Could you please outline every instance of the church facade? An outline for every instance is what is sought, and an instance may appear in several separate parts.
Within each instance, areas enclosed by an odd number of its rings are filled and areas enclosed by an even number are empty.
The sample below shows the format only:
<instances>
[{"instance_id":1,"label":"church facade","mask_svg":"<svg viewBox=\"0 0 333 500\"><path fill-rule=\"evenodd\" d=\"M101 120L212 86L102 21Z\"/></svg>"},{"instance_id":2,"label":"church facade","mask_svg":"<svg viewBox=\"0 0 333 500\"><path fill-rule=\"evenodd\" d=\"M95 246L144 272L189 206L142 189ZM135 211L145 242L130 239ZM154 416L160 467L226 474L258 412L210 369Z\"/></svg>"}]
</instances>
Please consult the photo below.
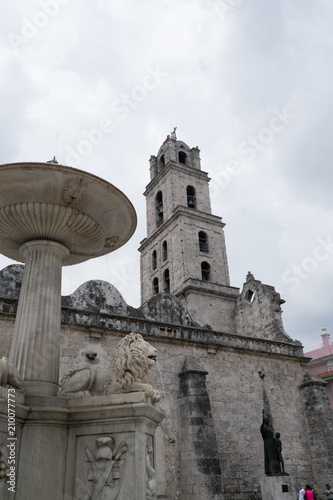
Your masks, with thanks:
<instances>
[{"instance_id":1,"label":"church facade","mask_svg":"<svg viewBox=\"0 0 333 500\"><path fill-rule=\"evenodd\" d=\"M150 158L151 178L145 192L147 204L147 236L140 244L141 288L142 305L136 309L127 304L113 285L102 281L90 281L82 285L70 296L62 297L60 383L70 371L87 366L109 366L117 343L127 332L141 333L158 351L158 361L150 376L150 382L162 395L157 407L166 415L157 430L154 462L157 474L156 499L175 500L264 500L265 465L264 444L260 429L264 417L268 418L272 429L280 434L285 471L290 476L281 476L281 498L306 484L315 484L320 498L324 498L325 483L333 481L333 412L325 391L325 382L310 374L301 343L287 335L283 327L281 305L284 301L272 286L264 284L249 272L241 290L230 284L222 218L211 213L208 174L201 169L199 148L190 148L173 134L164 141L156 156ZM9 353L23 270L23 265L15 264L0 271L0 357Z\"/></svg>"}]
</instances>

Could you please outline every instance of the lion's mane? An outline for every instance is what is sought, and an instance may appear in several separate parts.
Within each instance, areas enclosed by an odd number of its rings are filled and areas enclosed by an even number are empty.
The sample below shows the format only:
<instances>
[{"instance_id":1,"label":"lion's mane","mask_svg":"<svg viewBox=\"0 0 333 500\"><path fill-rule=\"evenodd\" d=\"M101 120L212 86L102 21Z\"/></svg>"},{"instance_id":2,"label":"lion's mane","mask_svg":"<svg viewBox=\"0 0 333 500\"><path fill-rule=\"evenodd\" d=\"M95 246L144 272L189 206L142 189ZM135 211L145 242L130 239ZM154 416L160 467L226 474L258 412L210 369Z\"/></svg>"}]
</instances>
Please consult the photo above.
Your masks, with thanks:
<instances>
[{"instance_id":1,"label":"lion's mane","mask_svg":"<svg viewBox=\"0 0 333 500\"><path fill-rule=\"evenodd\" d=\"M122 387L125 389L135 381L140 382L145 382L149 372L149 368L146 356L143 349L143 344L144 340L141 334L130 333L123 338L118 344L114 356L114 364L117 381L121 383Z\"/></svg>"}]
</instances>

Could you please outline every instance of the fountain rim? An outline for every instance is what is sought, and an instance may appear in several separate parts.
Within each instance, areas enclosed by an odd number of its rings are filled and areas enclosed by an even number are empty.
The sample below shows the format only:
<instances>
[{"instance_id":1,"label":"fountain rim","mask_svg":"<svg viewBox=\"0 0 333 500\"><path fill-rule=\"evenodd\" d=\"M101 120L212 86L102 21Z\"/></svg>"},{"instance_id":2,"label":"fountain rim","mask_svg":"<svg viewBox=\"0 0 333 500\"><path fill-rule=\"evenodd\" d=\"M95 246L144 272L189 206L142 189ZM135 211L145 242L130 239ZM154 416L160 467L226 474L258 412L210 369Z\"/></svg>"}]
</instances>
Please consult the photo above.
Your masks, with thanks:
<instances>
[{"instance_id":1,"label":"fountain rim","mask_svg":"<svg viewBox=\"0 0 333 500\"><path fill-rule=\"evenodd\" d=\"M45 171L46 170L51 170L55 171L60 170L70 173L70 172L82 174L86 176L90 177L103 184L110 186L118 192L129 204L133 209L136 218L135 208L132 203L122 191L110 182L98 176L87 171L75 168L67 165L44 162L14 162L10 163L0 164L0 170L4 170L8 167L18 167L22 168L26 167L27 170L34 166L39 166L46 167Z\"/></svg>"}]
</instances>

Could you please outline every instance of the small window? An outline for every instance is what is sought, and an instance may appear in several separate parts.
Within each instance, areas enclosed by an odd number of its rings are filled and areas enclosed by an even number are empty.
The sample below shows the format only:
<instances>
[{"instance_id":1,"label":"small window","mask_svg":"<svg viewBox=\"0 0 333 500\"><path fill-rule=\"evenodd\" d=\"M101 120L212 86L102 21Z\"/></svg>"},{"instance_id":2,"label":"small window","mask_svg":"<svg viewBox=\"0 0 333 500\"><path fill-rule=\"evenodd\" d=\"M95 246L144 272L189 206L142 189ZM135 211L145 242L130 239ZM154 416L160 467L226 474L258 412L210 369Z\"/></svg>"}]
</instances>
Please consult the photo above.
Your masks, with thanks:
<instances>
[{"instance_id":1,"label":"small window","mask_svg":"<svg viewBox=\"0 0 333 500\"><path fill-rule=\"evenodd\" d=\"M205 281L209 281L210 279L210 264L207 262L202 262L201 264L201 268L202 280Z\"/></svg>"},{"instance_id":2,"label":"small window","mask_svg":"<svg viewBox=\"0 0 333 500\"><path fill-rule=\"evenodd\" d=\"M155 249L152 254L152 268L154 271L157 267L157 254Z\"/></svg>"},{"instance_id":3,"label":"small window","mask_svg":"<svg viewBox=\"0 0 333 500\"><path fill-rule=\"evenodd\" d=\"M159 292L159 282L157 277L156 276L153 280L153 292L154 294L158 294Z\"/></svg>"},{"instance_id":4,"label":"small window","mask_svg":"<svg viewBox=\"0 0 333 500\"><path fill-rule=\"evenodd\" d=\"M170 278L169 271L170 270L166 269L163 274L164 280L164 293L170 293Z\"/></svg>"},{"instance_id":5,"label":"small window","mask_svg":"<svg viewBox=\"0 0 333 500\"><path fill-rule=\"evenodd\" d=\"M250 289L248 289L247 293L246 291L245 299L247 302L252 303L255 297L255 292L254 292Z\"/></svg>"},{"instance_id":6,"label":"small window","mask_svg":"<svg viewBox=\"0 0 333 500\"><path fill-rule=\"evenodd\" d=\"M208 246L208 240L206 232L200 231L198 235L199 239L199 247L200 251L204 252L208 252L209 251Z\"/></svg>"},{"instance_id":7,"label":"small window","mask_svg":"<svg viewBox=\"0 0 333 500\"><path fill-rule=\"evenodd\" d=\"M165 165L165 159L164 155L165 154L161 155L160 159L160 163L163 168Z\"/></svg>"},{"instance_id":8,"label":"small window","mask_svg":"<svg viewBox=\"0 0 333 500\"><path fill-rule=\"evenodd\" d=\"M168 256L168 254L167 241L163 241L162 245L162 249L163 261L167 260Z\"/></svg>"},{"instance_id":9,"label":"small window","mask_svg":"<svg viewBox=\"0 0 333 500\"><path fill-rule=\"evenodd\" d=\"M163 222L163 196L161 191L159 191L156 196L155 200L156 208L156 213L157 219L156 217L157 226L160 226Z\"/></svg>"},{"instance_id":10,"label":"small window","mask_svg":"<svg viewBox=\"0 0 333 500\"><path fill-rule=\"evenodd\" d=\"M185 152L181 151L179 151L178 154L179 163L184 164L186 164L186 156L187 156Z\"/></svg>"}]
</instances>

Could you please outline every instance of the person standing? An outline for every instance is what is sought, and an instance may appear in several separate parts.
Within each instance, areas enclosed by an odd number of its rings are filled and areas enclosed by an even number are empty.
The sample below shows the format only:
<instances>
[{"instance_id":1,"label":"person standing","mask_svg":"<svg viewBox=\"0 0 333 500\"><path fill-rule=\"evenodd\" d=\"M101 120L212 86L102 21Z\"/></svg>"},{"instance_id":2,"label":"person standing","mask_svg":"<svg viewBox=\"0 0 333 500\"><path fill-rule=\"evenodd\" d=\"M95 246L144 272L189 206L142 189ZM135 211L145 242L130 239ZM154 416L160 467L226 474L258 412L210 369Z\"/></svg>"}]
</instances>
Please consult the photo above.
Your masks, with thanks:
<instances>
[{"instance_id":1,"label":"person standing","mask_svg":"<svg viewBox=\"0 0 333 500\"><path fill-rule=\"evenodd\" d=\"M299 493L298 500L304 500L305 494L305 490L303 486L299 491Z\"/></svg>"},{"instance_id":2,"label":"person standing","mask_svg":"<svg viewBox=\"0 0 333 500\"><path fill-rule=\"evenodd\" d=\"M325 493L328 500L333 500L333 488L332 490L329 484L326 484L326 489Z\"/></svg>"},{"instance_id":3,"label":"person standing","mask_svg":"<svg viewBox=\"0 0 333 500\"><path fill-rule=\"evenodd\" d=\"M311 486L307 485L305 487L306 496L304 495L307 500L314 500L314 496Z\"/></svg>"}]
</instances>

